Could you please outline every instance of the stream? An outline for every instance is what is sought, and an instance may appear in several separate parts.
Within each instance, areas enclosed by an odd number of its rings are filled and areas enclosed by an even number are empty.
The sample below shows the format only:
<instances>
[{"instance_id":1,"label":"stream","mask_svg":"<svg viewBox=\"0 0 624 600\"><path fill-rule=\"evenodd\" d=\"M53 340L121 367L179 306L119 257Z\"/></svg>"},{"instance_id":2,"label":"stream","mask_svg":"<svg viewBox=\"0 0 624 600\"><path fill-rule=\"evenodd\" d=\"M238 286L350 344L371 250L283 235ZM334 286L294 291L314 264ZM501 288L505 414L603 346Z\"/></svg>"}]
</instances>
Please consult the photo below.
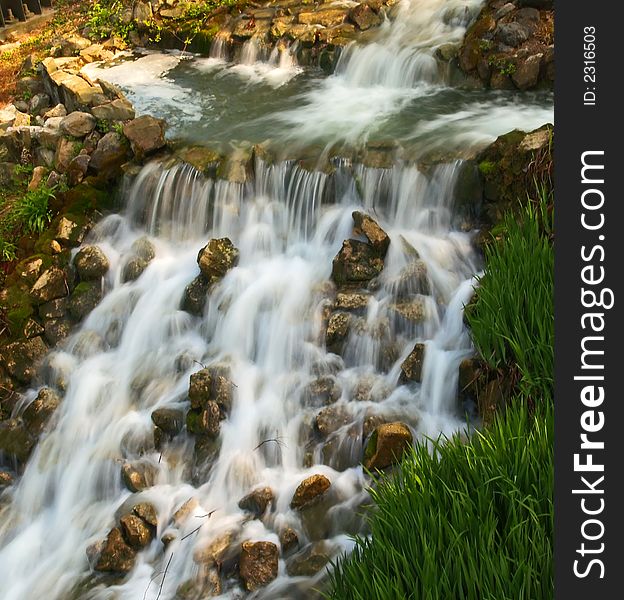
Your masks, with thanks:
<instances>
[{"instance_id":1,"label":"stream","mask_svg":"<svg viewBox=\"0 0 624 600\"><path fill-rule=\"evenodd\" d=\"M167 119L172 140L229 150L269 141L281 158L269 161L255 154L253 171L244 183L207 177L182 162L152 160L124 185L121 211L101 219L86 241L102 248L112 265L103 282L105 297L75 333L48 356L40 383L63 389L63 401L30 459L0 518L0 596L5 600L147 600L204 597L175 595L180 586L207 577L198 555L226 540L219 598L315 599L326 578L324 563L353 548L352 534L367 534L362 514L370 499L366 490L371 481L360 463L371 424L399 421L408 425L416 439L449 435L466 428L466 414L457 399L458 364L474 352L461 314L483 265L473 243L477 231L465 230L453 203L463 162L454 158L421 170L417 160L434 151L456 157L482 147L515 127L529 131L553 120L552 94L475 91L452 88L434 53L440 45L459 41L482 3L476 0L403 0L394 22L386 21L369 41L345 49L333 75L298 66L289 48L267 54L249 42L235 62L217 42L210 58L172 52L146 52L111 65L88 66L89 74L119 84L138 111ZM340 355L327 350L324 337L325 319L335 293L330 282L333 259L353 233L353 211L370 214L391 239L382 272L368 288ZM220 426L216 450L202 463L194 453L194 437L183 432L159 449L154 448L152 411L162 408L189 410L189 377L205 367L226 369L233 384L231 408ZM158 521L156 538L137 555L134 567L124 578L94 579L87 556L90 547L107 536L119 516L141 501L154 505ZM286 528L297 533L299 549L280 555L277 579L250 594L227 568L227 554L246 540L280 543ZM197 254L209 239L228 237L239 250L239 262L213 287L201 317L180 310L185 288L198 274ZM303 479L321 473L332 483L322 502L303 512L289 506ZM136 241L149 239L156 255L136 281L123 282L122 274ZM150 468L154 485L132 494L121 479L121 464L138 461ZM389 166L370 166L358 160L359 152L374 145L397 144L404 153ZM242 497L264 486L272 489L274 503L260 520L237 506ZM426 346L421 383L401 380L401 365L419 342ZM320 435L314 419L328 400L310 391L329 388L334 412L328 434ZM312 552L325 560L315 574L306 559ZM313 154L319 166L304 166L296 158Z\"/></svg>"}]
</instances>

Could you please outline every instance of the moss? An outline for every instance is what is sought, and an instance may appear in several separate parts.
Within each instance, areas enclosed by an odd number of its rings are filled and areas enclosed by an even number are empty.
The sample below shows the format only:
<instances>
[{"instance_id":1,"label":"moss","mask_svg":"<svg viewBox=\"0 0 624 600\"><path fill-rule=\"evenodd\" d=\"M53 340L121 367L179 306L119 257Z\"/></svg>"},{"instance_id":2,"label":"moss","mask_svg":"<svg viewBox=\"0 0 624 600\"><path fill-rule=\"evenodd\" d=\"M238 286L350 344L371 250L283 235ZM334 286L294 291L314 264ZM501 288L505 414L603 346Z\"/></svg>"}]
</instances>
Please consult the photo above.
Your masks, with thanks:
<instances>
[{"instance_id":1,"label":"moss","mask_svg":"<svg viewBox=\"0 0 624 600\"><path fill-rule=\"evenodd\" d=\"M483 160L485 161L480 162L478 166L480 173L484 176L490 175L495 172L496 168L496 163L488 160Z\"/></svg>"},{"instance_id":2,"label":"moss","mask_svg":"<svg viewBox=\"0 0 624 600\"><path fill-rule=\"evenodd\" d=\"M94 286L93 282L84 281L86 282L80 282L75 288L71 296L75 298L90 292Z\"/></svg>"},{"instance_id":3,"label":"moss","mask_svg":"<svg viewBox=\"0 0 624 600\"><path fill-rule=\"evenodd\" d=\"M374 430L369 439L366 445L364 453L364 462L369 461L373 457L376 452L377 448L377 442L378 434L377 430Z\"/></svg>"}]
</instances>

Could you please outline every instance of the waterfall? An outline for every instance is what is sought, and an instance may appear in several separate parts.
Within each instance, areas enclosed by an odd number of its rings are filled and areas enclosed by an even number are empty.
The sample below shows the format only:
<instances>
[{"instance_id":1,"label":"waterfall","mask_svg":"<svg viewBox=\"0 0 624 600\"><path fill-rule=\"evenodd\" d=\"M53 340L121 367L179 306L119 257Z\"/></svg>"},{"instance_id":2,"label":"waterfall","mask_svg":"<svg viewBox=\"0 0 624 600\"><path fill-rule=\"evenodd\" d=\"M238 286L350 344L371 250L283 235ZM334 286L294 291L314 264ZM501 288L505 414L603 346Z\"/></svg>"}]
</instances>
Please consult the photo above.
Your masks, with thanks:
<instances>
[{"instance_id":1,"label":"waterfall","mask_svg":"<svg viewBox=\"0 0 624 600\"><path fill-rule=\"evenodd\" d=\"M307 169L294 159L269 163L257 155L252 173L243 184L210 177L183 163L149 161L125 188L123 211L100 220L85 243L98 245L109 258L110 270L102 282L106 295L73 335L48 355L38 383L61 390L64 399L35 449L18 484L5 493L0 515L0 575L2 600L86 598L92 600L173 599L179 587L203 575L201 555L220 542L234 551L245 540L281 543L280 534L288 528L296 532L302 550L320 542L329 559L352 548L351 534L366 532L360 512L369 499L366 489L370 482L361 464L366 437L377 423L400 421L408 425L415 437L450 435L467 425L457 401L458 364L473 352L461 315L481 266L473 245L473 234L457 226L455 199L461 160L421 170L411 161L395 160L391 166L369 167L352 157L333 157L328 169ZM441 44L459 42L480 1L410 0L398 5L396 19L385 23L370 44L352 46L342 55L335 76L313 81L304 106L279 117L291 126L308 123L291 137L315 139L316 129L336 127L335 136L344 139L365 133L367 105L379 114L445 83L433 53ZM341 352L331 352L324 341L328 310L338 301L330 280L333 259L353 233L353 211L369 214L391 238L382 272L361 294ZM156 449L151 414L161 407L189 411L189 377L206 367L228 371L232 386L232 404L220 427L217 443L198 459L193 437L184 431ZM156 538L138 554L133 568L122 580L94 575L87 557L123 515L141 501L154 505L158 521ZM186 288L198 274L197 253L210 239L228 237L240 252L238 263L213 287L202 314L192 315L181 308ZM313 599L325 573L295 575L281 555L277 579L252 595L258 599ZM327 476L332 488L318 508L300 512L289 506L297 487L307 476ZM239 499L263 486L273 489L273 507L260 521L238 507ZM122 465L139 462L151 472L152 486L131 494L121 478ZM123 272L140 241L152 243L155 255L137 279L128 281ZM425 345L422 381L404 381L400 368L417 343ZM245 594L224 560L222 571L223 599L241 598ZM328 434L319 434L316 417L329 401L337 414ZM267 68L293 69L287 49L267 58ZM249 45L242 65L227 68L256 68L259 49ZM224 62L224 53L207 60Z\"/></svg>"}]
</instances>

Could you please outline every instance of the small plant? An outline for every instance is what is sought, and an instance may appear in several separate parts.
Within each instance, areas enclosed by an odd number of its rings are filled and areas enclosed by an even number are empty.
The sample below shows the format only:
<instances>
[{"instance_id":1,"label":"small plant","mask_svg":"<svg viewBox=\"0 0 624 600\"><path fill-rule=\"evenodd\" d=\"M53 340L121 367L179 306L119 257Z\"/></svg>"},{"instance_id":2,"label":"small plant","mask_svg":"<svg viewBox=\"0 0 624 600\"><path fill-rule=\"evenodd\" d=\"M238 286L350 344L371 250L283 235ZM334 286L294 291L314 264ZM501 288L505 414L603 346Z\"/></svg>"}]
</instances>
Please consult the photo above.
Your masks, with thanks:
<instances>
[{"instance_id":1,"label":"small plant","mask_svg":"<svg viewBox=\"0 0 624 600\"><path fill-rule=\"evenodd\" d=\"M91 8L87 24L92 36L101 40L105 39L114 34L127 42L130 32L135 29L135 25L133 21L125 22L123 17L124 9L123 3L119 0L97 0Z\"/></svg>"},{"instance_id":2,"label":"small plant","mask_svg":"<svg viewBox=\"0 0 624 600\"><path fill-rule=\"evenodd\" d=\"M98 119L96 123L96 129L99 133L104 134L108 133L111 129L111 125L109 121L104 119Z\"/></svg>"},{"instance_id":3,"label":"small plant","mask_svg":"<svg viewBox=\"0 0 624 600\"><path fill-rule=\"evenodd\" d=\"M118 135L123 136L123 130L124 126L123 123L119 122L115 122L112 126L112 130L116 132Z\"/></svg>"},{"instance_id":4,"label":"small plant","mask_svg":"<svg viewBox=\"0 0 624 600\"><path fill-rule=\"evenodd\" d=\"M482 52L486 52L490 50L492 48L493 44L491 40L489 40L481 39L479 43L479 48Z\"/></svg>"},{"instance_id":5,"label":"small plant","mask_svg":"<svg viewBox=\"0 0 624 600\"><path fill-rule=\"evenodd\" d=\"M493 56L488 60L488 64L492 67L496 69L501 75L510 76L516 71L516 66L514 62L510 60L503 57L497 56L499 57Z\"/></svg>"},{"instance_id":6,"label":"small plant","mask_svg":"<svg viewBox=\"0 0 624 600\"><path fill-rule=\"evenodd\" d=\"M17 257L17 248L15 244L0 237L0 262L10 262L14 261Z\"/></svg>"},{"instance_id":7,"label":"small plant","mask_svg":"<svg viewBox=\"0 0 624 600\"><path fill-rule=\"evenodd\" d=\"M41 233L51 221L52 213L49 207L49 200L55 197L56 188L51 188L45 185L42 185L34 190L29 190L23 197L16 201L13 206L11 215L15 222L22 225L23 229L29 233Z\"/></svg>"}]
</instances>

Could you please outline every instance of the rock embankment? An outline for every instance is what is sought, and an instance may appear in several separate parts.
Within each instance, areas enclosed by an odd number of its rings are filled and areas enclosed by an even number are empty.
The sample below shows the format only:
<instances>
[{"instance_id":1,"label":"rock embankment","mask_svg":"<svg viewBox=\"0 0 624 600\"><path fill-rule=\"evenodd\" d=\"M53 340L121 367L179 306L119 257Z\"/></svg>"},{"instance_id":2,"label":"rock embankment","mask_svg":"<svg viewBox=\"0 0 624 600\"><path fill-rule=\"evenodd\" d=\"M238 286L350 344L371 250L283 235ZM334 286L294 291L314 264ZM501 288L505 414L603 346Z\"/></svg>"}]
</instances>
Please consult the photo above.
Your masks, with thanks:
<instances>
[{"instance_id":1,"label":"rock embankment","mask_svg":"<svg viewBox=\"0 0 624 600\"><path fill-rule=\"evenodd\" d=\"M487 0L479 16L468 30L457 57L458 63L461 70L483 86L493 89L513 89L526 90L538 88L552 89L554 81L554 2L550 0Z\"/></svg>"},{"instance_id":2,"label":"rock embankment","mask_svg":"<svg viewBox=\"0 0 624 600\"><path fill-rule=\"evenodd\" d=\"M236 53L243 43L254 40L260 48L268 49L293 47L300 64L317 64L330 70L335 59L334 52L357 38L360 34L380 25L387 17L392 6L397 4L396 0L365 0L361 2L350 0L313 1L307 0L278 0L271 2L249 2L243 1L215 7L200 1L172 1L164 2L136 2L130 16L136 29L131 39L135 44L145 46L153 42L168 47L179 47L206 53L216 39L230 55Z\"/></svg>"}]
</instances>

